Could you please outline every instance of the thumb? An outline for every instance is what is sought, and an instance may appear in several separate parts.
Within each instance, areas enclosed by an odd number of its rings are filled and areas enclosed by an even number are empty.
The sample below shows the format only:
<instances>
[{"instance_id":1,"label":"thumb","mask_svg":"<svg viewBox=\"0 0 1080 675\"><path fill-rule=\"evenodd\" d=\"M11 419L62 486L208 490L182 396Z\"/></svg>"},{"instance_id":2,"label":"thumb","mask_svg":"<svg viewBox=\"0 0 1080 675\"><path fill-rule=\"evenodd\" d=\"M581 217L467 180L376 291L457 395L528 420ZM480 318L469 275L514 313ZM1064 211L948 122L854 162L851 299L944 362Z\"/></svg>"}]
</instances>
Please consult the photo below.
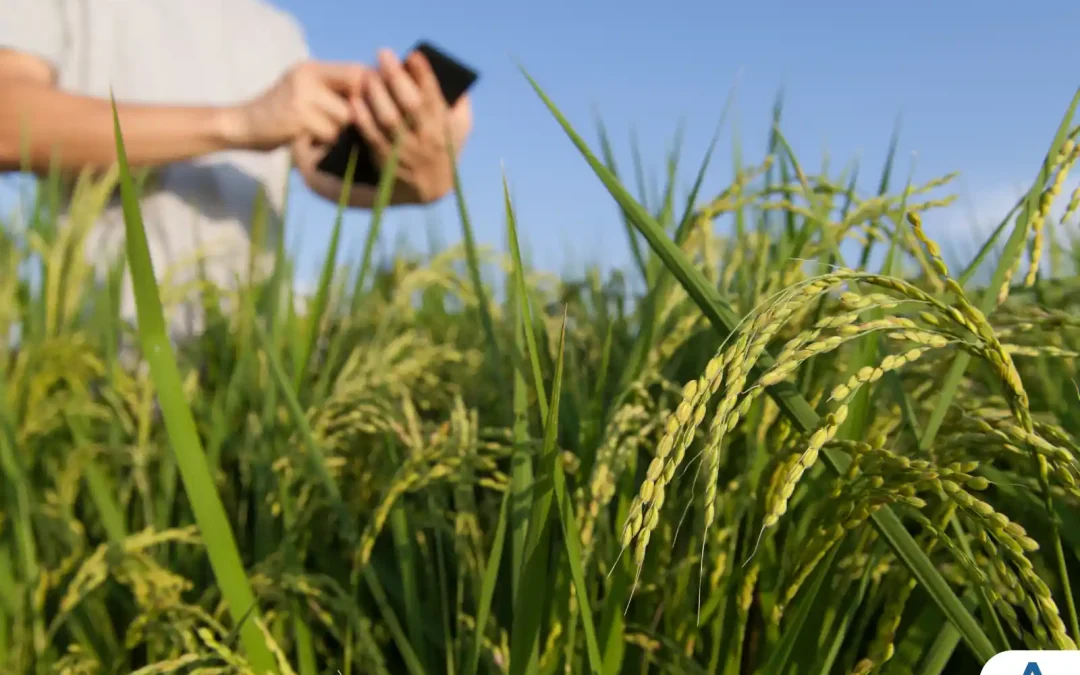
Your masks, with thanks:
<instances>
[{"instance_id":1,"label":"thumb","mask_svg":"<svg viewBox=\"0 0 1080 675\"><path fill-rule=\"evenodd\" d=\"M315 170L324 153L325 148L319 145L313 136L309 133L303 133L294 139L291 145L291 152L296 169L302 173L309 173Z\"/></svg>"}]
</instances>

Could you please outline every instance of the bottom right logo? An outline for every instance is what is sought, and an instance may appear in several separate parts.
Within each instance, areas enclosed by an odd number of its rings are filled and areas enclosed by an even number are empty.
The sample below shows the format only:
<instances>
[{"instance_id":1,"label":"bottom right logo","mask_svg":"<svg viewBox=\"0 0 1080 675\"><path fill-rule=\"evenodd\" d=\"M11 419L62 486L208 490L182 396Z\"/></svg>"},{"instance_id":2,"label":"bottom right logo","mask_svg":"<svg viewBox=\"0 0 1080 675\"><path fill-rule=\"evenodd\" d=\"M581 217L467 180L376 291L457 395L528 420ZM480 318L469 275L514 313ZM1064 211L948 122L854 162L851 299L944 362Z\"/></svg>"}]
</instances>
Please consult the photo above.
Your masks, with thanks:
<instances>
[{"instance_id":1,"label":"bottom right logo","mask_svg":"<svg viewBox=\"0 0 1080 675\"><path fill-rule=\"evenodd\" d=\"M981 675L1075 675L1080 673L1080 651L1008 651L997 654L986 663L981 671Z\"/></svg>"}]
</instances>

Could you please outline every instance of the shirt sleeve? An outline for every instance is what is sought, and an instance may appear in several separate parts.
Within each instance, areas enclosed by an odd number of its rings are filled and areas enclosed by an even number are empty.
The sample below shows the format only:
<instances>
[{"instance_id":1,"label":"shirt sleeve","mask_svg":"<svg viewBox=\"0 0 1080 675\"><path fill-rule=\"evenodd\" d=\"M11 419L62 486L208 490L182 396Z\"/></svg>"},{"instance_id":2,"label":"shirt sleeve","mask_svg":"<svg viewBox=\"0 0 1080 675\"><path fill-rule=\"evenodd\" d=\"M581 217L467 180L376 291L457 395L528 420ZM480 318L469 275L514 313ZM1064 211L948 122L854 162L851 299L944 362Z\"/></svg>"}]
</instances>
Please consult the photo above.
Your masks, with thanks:
<instances>
[{"instance_id":1,"label":"shirt sleeve","mask_svg":"<svg viewBox=\"0 0 1080 675\"><path fill-rule=\"evenodd\" d=\"M284 69L310 58L310 51L304 30L296 17L283 9L265 2L260 2L252 7L255 13L251 15L251 24L260 26L272 40L272 61Z\"/></svg>"},{"instance_id":2,"label":"shirt sleeve","mask_svg":"<svg viewBox=\"0 0 1080 675\"><path fill-rule=\"evenodd\" d=\"M284 41L282 52L287 64L291 65L312 58L304 30L296 18L290 15L284 15Z\"/></svg>"},{"instance_id":3,"label":"shirt sleeve","mask_svg":"<svg viewBox=\"0 0 1080 675\"><path fill-rule=\"evenodd\" d=\"M65 44L61 6L62 0L4 0L2 14L0 18L0 48L34 55L46 61L55 69L60 63Z\"/></svg>"}]
</instances>

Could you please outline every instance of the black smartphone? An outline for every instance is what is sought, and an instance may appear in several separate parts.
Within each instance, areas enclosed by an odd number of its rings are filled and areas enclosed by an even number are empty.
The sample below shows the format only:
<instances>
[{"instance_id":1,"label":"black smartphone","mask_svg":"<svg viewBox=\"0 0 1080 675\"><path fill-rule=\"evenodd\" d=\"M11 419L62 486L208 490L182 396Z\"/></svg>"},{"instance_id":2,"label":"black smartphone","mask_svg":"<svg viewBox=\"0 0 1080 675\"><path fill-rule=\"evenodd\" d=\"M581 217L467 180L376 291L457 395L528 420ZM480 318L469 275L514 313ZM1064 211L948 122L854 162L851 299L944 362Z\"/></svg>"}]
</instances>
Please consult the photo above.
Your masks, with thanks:
<instances>
[{"instance_id":1,"label":"black smartphone","mask_svg":"<svg viewBox=\"0 0 1080 675\"><path fill-rule=\"evenodd\" d=\"M381 172L372 159L370 148L355 125L351 125L343 131L317 166L318 170L334 175L340 179L344 179L350 155L354 148L358 151L357 162L354 173L354 184L378 185ZM478 80L478 73L426 41L421 41L408 52L417 51L424 55L430 63L447 105L451 106Z\"/></svg>"}]
</instances>

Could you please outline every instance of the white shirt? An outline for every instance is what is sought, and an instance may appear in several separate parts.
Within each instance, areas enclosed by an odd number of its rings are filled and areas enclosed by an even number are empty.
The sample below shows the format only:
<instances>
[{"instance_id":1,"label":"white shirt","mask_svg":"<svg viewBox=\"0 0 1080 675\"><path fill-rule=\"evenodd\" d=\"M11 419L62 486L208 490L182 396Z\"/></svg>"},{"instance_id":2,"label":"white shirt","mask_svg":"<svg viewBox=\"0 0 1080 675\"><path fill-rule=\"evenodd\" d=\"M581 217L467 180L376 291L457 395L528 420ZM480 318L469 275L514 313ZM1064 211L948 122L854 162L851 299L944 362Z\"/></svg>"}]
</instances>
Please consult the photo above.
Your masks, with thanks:
<instances>
[{"instance_id":1,"label":"white shirt","mask_svg":"<svg viewBox=\"0 0 1080 675\"><path fill-rule=\"evenodd\" d=\"M249 100L273 84L289 67L309 56L303 31L292 17L262 0L5 0L0 7L0 47L34 54L50 63L57 73L59 89L70 93L108 98L111 88L118 102L188 105L229 105ZM159 282L184 283L197 277L196 257L201 257L208 280L227 288L246 276L251 252L251 211L261 189L269 212L266 250L255 251L260 267L268 265L280 233L290 162L287 148L267 153L239 151L223 152L158 168L153 179L154 188L141 199L142 214L154 269ZM124 223L118 200L109 203L87 238L86 253L101 273L124 251ZM178 336L200 332L203 323L197 300L174 308L170 318L171 331ZM135 307L130 278L126 275L120 312L125 319L135 321Z\"/></svg>"}]
</instances>

